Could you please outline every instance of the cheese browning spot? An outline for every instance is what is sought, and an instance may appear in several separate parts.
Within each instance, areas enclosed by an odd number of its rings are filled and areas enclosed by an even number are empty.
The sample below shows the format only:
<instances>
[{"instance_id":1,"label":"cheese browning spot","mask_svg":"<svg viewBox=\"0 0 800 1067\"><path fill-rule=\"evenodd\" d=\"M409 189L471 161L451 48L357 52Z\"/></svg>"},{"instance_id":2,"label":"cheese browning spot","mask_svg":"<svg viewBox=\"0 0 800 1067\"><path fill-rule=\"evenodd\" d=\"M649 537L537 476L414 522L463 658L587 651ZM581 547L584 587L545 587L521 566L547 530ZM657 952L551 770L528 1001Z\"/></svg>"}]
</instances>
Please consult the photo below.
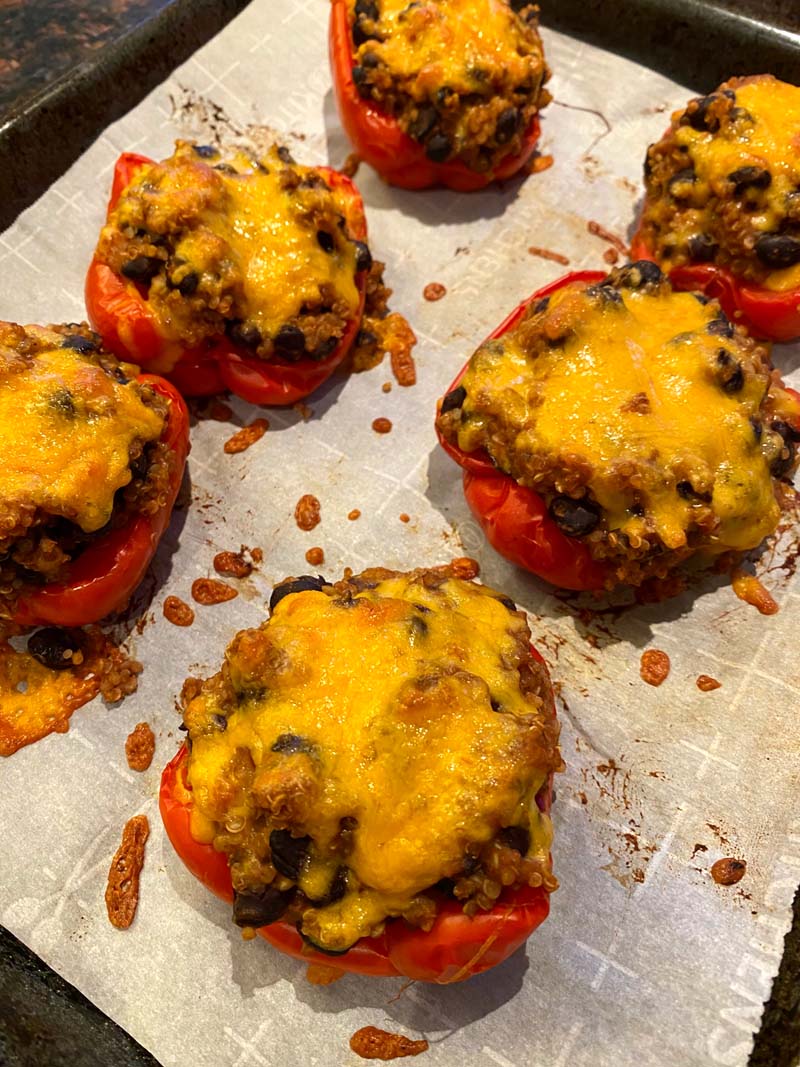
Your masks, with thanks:
<instances>
[{"instance_id":1,"label":"cheese browning spot","mask_svg":"<svg viewBox=\"0 0 800 1067\"><path fill-rule=\"evenodd\" d=\"M390 1032L371 1026L366 1026L355 1032L351 1037L349 1042L351 1050L361 1057L367 1059L378 1059L386 1061L398 1058L418 1055L428 1050L429 1044L426 1039L412 1040L400 1034Z\"/></svg>"},{"instance_id":2,"label":"cheese browning spot","mask_svg":"<svg viewBox=\"0 0 800 1067\"><path fill-rule=\"evenodd\" d=\"M125 749L128 766L133 770L142 772L148 769L152 761L155 749L155 737L151 727L145 722L139 722L126 740Z\"/></svg>"},{"instance_id":3,"label":"cheese browning spot","mask_svg":"<svg viewBox=\"0 0 800 1067\"><path fill-rule=\"evenodd\" d=\"M150 831L148 819L143 815L137 815L130 819L124 827L121 844L114 857L109 872L105 898L109 922L119 929L128 929L134 920L138 904L140 876L144 861L145 847Z\"/></svg>"},{"instance_id":4,"label":"cheese browning spot","mask_svg":"<svg viewBox=\"0 0 800 1067\"><path fill-rule=\"evenodd\" d=\"M259 629L239 633L227 652L222 672L195 691L183 710L191 744L188 771L196 816L194 833L228 854L235 893L234 920L243 928L281 920L296 922L310 946L341 952L396 917L428 930L441 897L429 892L445 878L468 914L491 908L506 886L556 887L549 860L551 829L544 798L551 773L560 767L552 695L544 670L531 655L526 620L495 592L454 576L475 571L463 564L404 575L377 569L334 585L313 577L291 579L277 587L270 604L271 618Z\"/></svg>"},{"instance_id":5,"label":"cheese browning spot","mask_svg":"<svg viewBox=\"0 0 800 1067\"><path fill-rule=\"evenodd\" d=\"M656 687L660 686L667 678L670 670L670 658L664 651L649 649L642 653L640 669L640 675L647 684Z\"/></svg>"},{"instance_id":6,"label":"cheese browning spot","mask_svg":"<svg viewBox=\"0 0 800 1067\"><path fill-rule=\"evenodd\" d=\"M641 584L647 578L664 579L692 554L705 559L754 548L777 527L780 509L776 494L777 480L790 478L797 462L793 438L800 429L800 404L773 372L767 349L734 329L715 302L673 291L654 263L642 262L618 268L598 285L570 284L534 305L511 331L480 346L460 384L458 402L444 404L437 423L444 436L469 454L485 447L498 468L543 497L556 524L568 536L582 539L595 559L609 565L609 583Z\"/></svg>"}]
</instances>

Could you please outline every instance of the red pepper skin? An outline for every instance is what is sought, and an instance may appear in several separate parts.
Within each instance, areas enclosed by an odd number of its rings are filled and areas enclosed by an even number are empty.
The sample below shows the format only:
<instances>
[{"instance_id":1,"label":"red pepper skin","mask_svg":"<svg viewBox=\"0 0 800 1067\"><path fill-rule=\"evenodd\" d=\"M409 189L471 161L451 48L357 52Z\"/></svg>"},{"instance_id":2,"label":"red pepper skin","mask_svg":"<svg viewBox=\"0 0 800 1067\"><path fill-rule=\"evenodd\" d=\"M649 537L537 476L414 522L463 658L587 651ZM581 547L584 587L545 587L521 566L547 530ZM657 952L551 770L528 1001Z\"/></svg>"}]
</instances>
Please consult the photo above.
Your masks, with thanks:
<instances>
[{"instance_id":1,"label":"red pepper skin","mask_svg":"<svg viewBox=\"0 0 800 1067\"><path fill-rule=\"evenodd\" d=\"M125 525L97 539L70 564L64 581L46 584L20 599L13 621L24 626L49 625L76 627L95 622L124 607L141 581L154 555L169 521L180 486L189 449L189 416L184 400L171 383L152 375L141 375L137 381L149 385L168 401L168 415L162 438L175 458L169 486L168 498L154 516L136 515Z\"/></svg>"},{"instance_id":2,"label":"red pepper skin","mask_svg":"<svg viewBox=\"0 0 800 1067\"><path fill-rule=\"evenodd\" d=\"M505 157L492 171L480 173L472 170L459 160L436 164L427 158L424 147L405 133L394 118L361 97L356 88L352 74L353 65L351 39L346 0L332 0L329 31L329 50L334 89L339 115L345 131L359 156L370 165L390 184L412 190L441 185L460 192L475 191L486 187L494 181L506 180L519 172L533 156L540 133L539 117L534 117L524 135L522 149L518 154Z\"/></svg>"},{"instance_id":3,"label":"red pepper skin","mask_svg":"<svg viewBox=\"0 0 800 1067\"><path fill-rule=\"evenodd\" d=\"M493 910L468 918L457 900L442 901L432 929L428 933L399 920L387 922L384 932L377 938L362 938L344 954L337 957L314 950L304 943L293 925L280 921L258 929L258 933L277 949L304 962L355 973L381 977L398 976L439 984L451 984L487 970L508 958L549 914L549 894L545 889L526 887L511 891L505 889ZM233 895L227 857L210 845L195 841L190 828L192 805L191 790L186 780L187 750L183 745L163 771L159 799L160 812L169 839L188 870L221 899L231 904ZM542 811L550 812L552 793L552 774L536 799ZM532 649L537 660L544 662L536 650Z\"/></svg>"},{"instance_id":4,"label":"red pepper skin","mask_svg":"<svg viewBox=\"0 0 800 1067\"><path fill-rule=\"evenodd\" d=\"M493 548L506 558L557 587L574 590L602 589L609 573L608 568L594 560L585 544L563 533L550 516L543 498L537 493L496 468L485 450L467 453L444 438L437 427L439 442L444 449L464 470L463 480L465 499ZM574 282L597 283L606 276L603 272L581 271L571 273L537 291L519 305L492 333L487 340L497 339L512 329L521 319L530 305ZM457 387L469 367L467 362L447 391Z\"/></svg>"},{"instance_id":5,"label":"red pepper skin","mask_svg":"<svg viewBox=\"0 0 800 1067\"><path fill-rule=\"evenodd\" d=\"M800 338L800 289L785 291L772 290L736 277L726 268L710 263L691 263L671 269L669 273L670 282L677 290L701 292L718 301L731 321L744 326L750 334L758 339L786 343ZM640 228L632 239L631 259L646 259L657 262L656 257L648 245Z\"/></svg>"},{"instance_id":6,"label":"red pepper skin","mask_svg":"<svg viewBox=\"0 0 800 1067\"><path fill-rule=\"evenodd\" d=\"M359 330L365 303L367 272L363 271L356 275L360 303L335 350L323 360L306 359L295 363L271 362L254 358L249 350L222 337L212 343L191 349L163 337L142 288L113 271L94 256L87 273L85 299L90 322L103 339L105 346L117 356L168 376L185 396L207 396L229 389L238 396L253 403L267 405L291 405L306 397L326 381L347 356ZM367 230L362 200L351 179L330 168L318 167L332 189L340 189L346 197L346 214L350 235L357 240L366 240ZM115 169L108 209L109 214L139 169L152 163L148 157L126 152L119 159Z\"/></svg>"}]
</instances>

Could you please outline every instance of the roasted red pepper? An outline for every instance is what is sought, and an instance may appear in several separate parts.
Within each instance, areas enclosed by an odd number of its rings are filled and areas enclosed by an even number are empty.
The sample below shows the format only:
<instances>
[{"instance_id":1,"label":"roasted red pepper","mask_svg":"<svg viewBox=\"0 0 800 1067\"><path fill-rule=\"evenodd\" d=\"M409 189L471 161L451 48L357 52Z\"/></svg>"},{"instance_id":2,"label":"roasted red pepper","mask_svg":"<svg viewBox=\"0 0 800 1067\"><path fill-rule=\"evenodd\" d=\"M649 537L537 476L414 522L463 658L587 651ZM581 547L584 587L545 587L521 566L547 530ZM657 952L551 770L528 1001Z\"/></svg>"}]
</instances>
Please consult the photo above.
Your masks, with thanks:
<instances>
[{"instance_id":1,"label":"roasted red pepper","mask_svg":"<svg viewBox=\"0 0 800 1067\"><path fill-rule=\"evenodd\" d=\"M189 448L189 420L187 408L181 396L169 382L152 375L142 375L137 380L148 385L168 401L167 421L161 439L174 455L167 499L154 515L135 515L123 526L97 538L69 565L64 581L45 584L20 598L13 621L23 626L48 625L74 627L92 623L125 606L143 577L169 521L182 479Z\"/></svg>"},{"instance_id":2,"label":"roasted red pepper","mask_svg":"<svg viewBox=\"0 0 800 1067\"><path fill-rule=\"evenodd\" d=\"M394 118L360 96L353 80L353 59L352 38L346 0L332 0L329 33L330 62L339 115L343 126L359 157L372 166L388 183L408 189L420 189L439 185L463 192L479 190L496 181L505 180L518 173L533 156L540 133L540 126L537 116L532 120L523 137L523 148L518 154L506 156L492 171L478 173L458 160L436 163L427 158L424 146L405 133Z\"/></svg>"},{"instance_id":3,"label":"roasted red pepper","mask_svg":"<svg viewBox=\"0 0 800 1067\"><path fill-rule=\"evenodd\" d=\"M688 264L673 268L669 273L670 282L677 290L701 292L712 298L717 299L728 317L735 323L743 325L755 338L777 342L789 342L800 338L800 289L785 291L772 290L737 277L726 268L708 262ZM648 259L656 262L656 257L647 244L640 228L632 239L631 260Z\"/></svg>"},{"instance_id":4,"label":"roasted red pepper","mask_svg":"<svg viewBox=\"0 0 800 1067\"><path fill-rule=\"evenodd\" d=\"M293 363L254 358L249 350L223 336L210 345L189 349L163 336L142 287L114 272L94 257L87 273L85 296L89 319L108 349L120 358L169 376L184 394L190 396L210 395L227 389L251 403L267 405L290 405L306 397L327 380L348 354L359 330L365 302L367 271L362 271L356 277L360 300L356 315L348 323L341 339L332 353L322 360L306 359ZM366 240L367 228L361 197L351 179L330 168L320 166L319 171L332 189L339 189L346 197L346 215L350 236L355 240ZM108 210L110 214L122 193L142 167L153 163L146 157L125 152L116 164Z\"/></svg>"},{"instance_id":5,"label":"roasted red pepper","mask_svg":"<svg viewBox=\"0 0 800 1067\"><path fill-rule=\"evenodd\" d=\"M608 572L606 567L594 560L585 544L563 533L551 517L541 496L496 468L485 449L469 454L446 440L437 429L440 445L464 469L463 482L465 496L471 510L493 548L509 560L561 588L577 590L602 589ZM493 332L487 340L499 338L516 326L531 304L574 282L597 283L606 276L601 272L584 271L570 273L536 292L520 304ZM456 388L468 367L467 362L447 392Z\"/></svg>"},{"instance_id":6,"label":"roasted red pepper","mask_svg":"<svg viewBox=\"0 0 800 1067\"><path fill-rule=\"evenodd\" d=\"M380 937L361 939L343 955L325 954L306 945L293 925L280 921L258 929L258 933L278 949L305 962L339 970L375 976L400 976L441 984L457 982L496 966L511 955L549 914L549 894L543 887L504 890L493 910L468 918L460 902L442 897L433 927L428 932L412 927L401 919L389 921ZM171 843L188 870L223 901L232 902L233 894L227 856L194 838L191 831L192 793L186 778L188 753L183 745L162 773L159 803L161 816ZM536 797L542 811L551 810L552 776ZM534 648L535 657L543 662Z\"/></svg>"}]
</instances>

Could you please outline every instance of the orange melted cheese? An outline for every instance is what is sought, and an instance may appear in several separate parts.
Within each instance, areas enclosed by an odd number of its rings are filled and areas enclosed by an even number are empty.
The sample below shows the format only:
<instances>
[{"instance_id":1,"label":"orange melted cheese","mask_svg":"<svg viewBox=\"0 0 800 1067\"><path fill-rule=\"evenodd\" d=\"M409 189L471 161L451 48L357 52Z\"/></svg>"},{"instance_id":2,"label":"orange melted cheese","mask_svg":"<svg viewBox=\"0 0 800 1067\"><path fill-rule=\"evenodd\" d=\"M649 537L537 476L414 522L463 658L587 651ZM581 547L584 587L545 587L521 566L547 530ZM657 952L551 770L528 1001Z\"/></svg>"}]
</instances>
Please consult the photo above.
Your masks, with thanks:
<instances>
[{"instance_id":1,"label":"orange melted cheese","mask_svg":"<svg viewBox=\"0 0 800 1067\"><path fill-rule=\"evenodd\" d=\"M479 349L461 383L467 391L458 443L468 453L485 441L496 463L522 483L536 488L540 481L532 471L539 456L549 470L580 468L590 471L586 487L604 511L609 530L622 530L633 545L652 530L669 550L685 546L694 503L680 495L675 486L687 482L709 497L718 525L706 548L712 553L753 548L777 526L779 513L768 463L757 442L751 420L759 415L766 388L766 378L745 373L743 387L732 395L724 391L715 372L716 354L736 344L709 333L705 327L720 312L716 305L703 306L692 295L660 290L658 295L622 289L623 306L592 306L576 317L576 327L560 345L542 347L531 357L516 331ZM587 299L567 287L551 295L549 314L555 317L577 299ZM631 507L634 491L646 514L633 515Z\"/></svg>"},{"instance_id":2,"label":"orange melted cheese","mask_svg":"<svg viewBox=\"0 0 800 1067\"><path fill-rule=\"evenodd\" d=\"M510 80L523 84L530 72L530 49L521 29L519 19L505 0L426 0L411 7L407 0L381 0L379 24L387 39L382 42L371 40L361 49L376 53L392 71L404 78L414 78L422 96L429 95L432 88L443 86L464 94L485 89L485 75L504 70Z\"/></svg>"},{"instance_id":3,"label":"orange melted cheese","mask_svg":"<svg viewBox=\"0 0 800 1067\"><path fill-rule=\"evenodd\" d=\"M286 825L263 807L294 790L292 834L312 836L315 848L298 882L307 896L319 899L330 879L330 859L343 819L358 820L348 856L348 892L340 901L310 911L302 921L317 943L330 948L346 947L379 927L385 918L402 913L417 894L461 869L466 847L491 841L502 826L525 825L531 833L530 855L549 865L550 819L538 809L535 798L557 761L549 702L520 689L521 646L527 658L527 627L522 616L510 613L489 589L449 578L439 589L428 589L413 575L397 575L343 603L331 589L286 595L255 639L248 631L227 651L226 670L242 701L227 717L227 729L198 733L197 724L231 709L218 705L211 687L189 705L185 717L193 743L188 772L197 811L191 828L198 840L211 841L222 828L243 831L260 817ZM314 756L275 753L274 744L288 734L310 744ZM244 752L253 763L253 778L248 788L238 787L234 768ZM268 648L257 657L269 670L254 671L247 649Z\"/></svg>"},{"instance_id":4,"label":"orange melted cheese","mask_svg":"<svg viewBox=\"0 0 800 1067\"><path fill-rule=\"evenodd\" d=\"M133 444L157 441L163 430L163 419L144 403L137 384L121 384L97 365L66 347L39 352L24 369L0 356L0 489L0 499L7 505L31 506L75 523L86 533L99 530L110 520L116 491L131 481L129 453Z\"/></svg>"}]
</instances>

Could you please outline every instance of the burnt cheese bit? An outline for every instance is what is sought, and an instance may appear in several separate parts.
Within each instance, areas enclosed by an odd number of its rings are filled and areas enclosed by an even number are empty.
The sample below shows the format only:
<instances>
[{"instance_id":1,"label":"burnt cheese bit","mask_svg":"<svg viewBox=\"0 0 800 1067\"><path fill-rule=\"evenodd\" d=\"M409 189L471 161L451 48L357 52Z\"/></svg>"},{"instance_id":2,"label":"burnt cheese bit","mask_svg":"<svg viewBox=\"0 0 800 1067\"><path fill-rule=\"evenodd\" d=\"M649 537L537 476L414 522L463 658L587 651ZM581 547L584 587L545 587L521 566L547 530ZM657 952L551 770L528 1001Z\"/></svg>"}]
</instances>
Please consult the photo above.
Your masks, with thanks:
<instances>
[{"instance_id":1,"label":"burnt cheese bit","mask_svg":"<svg viewBox=\"0 0 800 1067\"><path fill-rule=\"evenodd\" d=\"M440 164L456 158L478 172L490 170L506 156L520 152L523 137L539 111L551 100L544 86L549 76L538 31L537 6L499 3L494 0L428 0L422 5L403 0L381 0L365 4L358 0L349 0L353 51L353 79L360 95L391 115L411 138L423 145L428 159Z\"/></svg>"},{"instance_id":2,"label":"burnt cheese bit","mask_svg":"<svg viewBox=\"0 0 800 1067\"><path fill-rule=\"evenodd\" d=\"M800 147L796 135L800 117L800 88L766 75L732 79L713 94L693 101L672 116L671 128L659 142L649 147L645 171L646 197L641 233L661 264L669 269L691 262L711 262L731 270L734 275L782 291L800 287Z\"/></svg>"},{"instance_id":3,"label":"burnt cheese bit","mask_svg":"<svg viewBox=\"0 0 800 1067\"><path fill-rule=\"evenodd\" d=\"M797 465L796 432L800 425L800 405L772 370L768 349L734 328L714 300L674 291L657 264L645 261L622 265L597 285L569 284L533 306L509 333L478 348L460 382L457 402L443 401L437 421L441 435L467 453L485 450L496 467L541 496L560 531L581 541L608 570L608 585L639 583L674 571L692 555L705 560L724 552L745 552L758 546L777 527L780 511L776 479L790 478Z\"/></svg>"},{"instance_id":4,"label":"burnt cheese bit","mask_svg":"<svg viewBox=\"0 0 800 1067\"><path fill-rule=\"evenodd\" d=\"M333 351L360 307L359 274L373 265L367 244L349 230L347 192L330 187L316 169L295 164L287 153L273 147L263 157L238 149L223 150L179 141L171 158L143 167L120 197L101 234L96 253L99 260L141 289L162 335L191 348L226 336L252 356L293 362L303 358L322 359Z\"/></svg>"},{"instance_id":5,"label":"burnt cheese bit","mask_svg":"<svg viewBox=\"0 0 800 1067\"><path fill-rule=\"evenodd\" d=\"M219 675L187 690L184 717L191 745L188 772L195 803L191 832L228 856L234 888L234 921L244 928L290 920L307 943L331 955L344 952L362 937L376 935L388 921L403 921L428 929L443 897L436 887L446 878L468 915L493 906L506 887L557 886L550 867L551 822L538 805L552 772L560 767L552 694L546 674L532 655L526 618L502 594L456 577L454 566L402 574L377 568L334 584L288 580L266 623L233 639ZM210 728L215 715L227 721L224 732Z\"/></svg>"},{"instance_id":6,"label":"burnt cheese bit","mask_svg":"<svg viewBox=\"0 0 800 1067\"><path fill-rule=\"evenodd\" d=\"M63 580L68 565L111 527L119 527L135 514L152 514L163 500L170 477L171 453L160 439L166 423L167 402L149 387L134 380L135 369L103 351L98 338L85 325L43 326L0 323L0 514L0 619L13 615L15 603L33 587ZM43 664L56 670L63 648L58 642L74 640L67 631L47 630L33 636L31 652Z\"/></svg>"}]
</instances>

